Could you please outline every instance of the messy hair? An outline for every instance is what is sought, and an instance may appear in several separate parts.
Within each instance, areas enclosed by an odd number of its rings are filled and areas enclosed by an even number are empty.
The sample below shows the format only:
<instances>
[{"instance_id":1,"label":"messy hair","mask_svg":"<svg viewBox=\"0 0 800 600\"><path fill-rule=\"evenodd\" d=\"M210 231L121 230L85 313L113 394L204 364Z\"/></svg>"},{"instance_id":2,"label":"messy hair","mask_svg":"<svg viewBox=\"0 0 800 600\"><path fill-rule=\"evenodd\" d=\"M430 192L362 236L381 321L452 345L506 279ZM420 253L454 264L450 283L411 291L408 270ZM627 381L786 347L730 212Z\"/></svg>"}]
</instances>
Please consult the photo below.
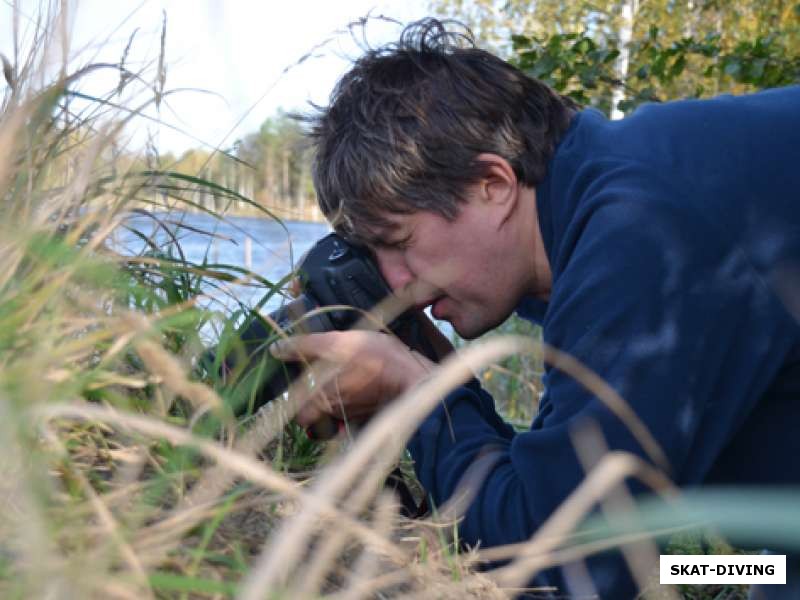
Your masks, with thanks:
<instances>
[{"instance_id":1,"label":"messy hair","mask_svg":"<svg viewBox=\"0 0 800 600\"><path fill-rule=\"evenodd\" d=\"M467 186L480 180L486 171L476 156L482 153L495 153L508 161L520 182L531 187L542 181L548 163L576 108L575 104L491 53L477 48L471 32L459 23L427 18L406 26L397 42L366 52L338 82L327 106L311 117L311 139L315 152L313 178L321 210L338 232L357 241L366 242L388 224L387 215L429 210L451 220L456 217Z\"/></svg>"}]
</instances>

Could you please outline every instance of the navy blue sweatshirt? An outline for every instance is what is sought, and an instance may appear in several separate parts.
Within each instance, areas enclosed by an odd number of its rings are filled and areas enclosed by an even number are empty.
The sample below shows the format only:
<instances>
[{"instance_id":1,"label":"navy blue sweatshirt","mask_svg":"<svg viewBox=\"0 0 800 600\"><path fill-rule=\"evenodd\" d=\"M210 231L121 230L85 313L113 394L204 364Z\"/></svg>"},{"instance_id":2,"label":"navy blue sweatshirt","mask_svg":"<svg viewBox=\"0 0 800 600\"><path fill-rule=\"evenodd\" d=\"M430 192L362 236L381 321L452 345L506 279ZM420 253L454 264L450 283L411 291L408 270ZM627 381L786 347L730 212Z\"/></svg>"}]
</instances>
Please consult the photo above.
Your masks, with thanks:
<instances>
[{"instance_id":1,"label":"navy blue sweatshirt","mask_svg":"<svg viewBox=\"0 0 800 600\"><path fill-rule=\"evenodd\" d=\"M524 298L516 312L541 324L545 341L587 365L620 393L648 428L668 458L670 475L679 485L800 483L800 166L800 86L742 96L646 105L622 121L610 121L592 109L579 112L557 147L545 179L536 189L539 223L554 280L549 303ZM490 466L459 528L465 543L485 547L527 540L584 478L569 434L589 419L599 425L610 448L650 458L625 425L583 386L564 373L548 367L539 411L528 431L516 433L498 417L491 397L474 383L454 390L420 427L408 444L420 480L438 506L448 499L477 457ZM624 598L635 593L622 561L600 558L588 562L602 597ZM560 570L546 571L535 583L564 586Z\"/></svg>"}]
</instances>

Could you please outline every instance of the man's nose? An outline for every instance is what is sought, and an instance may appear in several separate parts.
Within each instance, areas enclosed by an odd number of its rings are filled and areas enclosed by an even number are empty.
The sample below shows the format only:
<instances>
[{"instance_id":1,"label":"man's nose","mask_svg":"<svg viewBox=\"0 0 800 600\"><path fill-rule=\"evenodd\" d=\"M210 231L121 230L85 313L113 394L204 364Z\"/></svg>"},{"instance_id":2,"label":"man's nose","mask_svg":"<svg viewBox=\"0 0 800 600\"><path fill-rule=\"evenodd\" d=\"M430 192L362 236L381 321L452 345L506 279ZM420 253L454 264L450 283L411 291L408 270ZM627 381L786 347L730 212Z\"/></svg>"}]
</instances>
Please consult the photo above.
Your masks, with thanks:
<instances>
[{"instance_id":1,"label":"man's nose","mask_svg":"<svg viewBox=\"0 0 800 600\"><path fill-rule=\"evenodd\" d=\"M378 266L385 280L393 291L398 291L403 289L410 285L414 278L405 261L401 252L393 250L384 251L376 250L375 255Z\"/></svg>"}]
</instances>

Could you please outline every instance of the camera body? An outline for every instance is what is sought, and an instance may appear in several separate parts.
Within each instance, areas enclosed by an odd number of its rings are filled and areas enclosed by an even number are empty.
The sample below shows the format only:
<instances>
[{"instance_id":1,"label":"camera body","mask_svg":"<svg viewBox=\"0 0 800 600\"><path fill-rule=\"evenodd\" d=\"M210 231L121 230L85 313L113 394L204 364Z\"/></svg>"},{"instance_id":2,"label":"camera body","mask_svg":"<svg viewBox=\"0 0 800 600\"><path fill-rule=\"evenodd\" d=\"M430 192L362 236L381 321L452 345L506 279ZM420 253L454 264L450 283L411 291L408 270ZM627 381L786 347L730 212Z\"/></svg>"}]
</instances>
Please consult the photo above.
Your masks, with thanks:
<instances>
[{"instance_id":1,"label":"camera body","mask_svg":"<svg viewBox=\"0 0 800 600\"><path fill-rule=\"evenodd\" d=\"M317 241L303 259L298 271L302 291L298 297L270 314L266 320L254 314L240 334L247 363L245 370L250 371L260 367L264 375L258 378L254 402L249 402L237 412L242 413L248 408L254 411L283 393L303 369L299 363L282 363L271 357L267 350L270 343L285 335L350 329L362 318L364 313L372 310L392 293L368 251L350 243L334 232ZM434 353L428 342L420 332L417 317L412 311L407 311L388 323L388 328L408 345L435 360ZM237 366L234 357L226 357L223 363L223 370L230 372ZM334 307L329 310L310 312L323 307Z\"/></svg>"}]
</instances>

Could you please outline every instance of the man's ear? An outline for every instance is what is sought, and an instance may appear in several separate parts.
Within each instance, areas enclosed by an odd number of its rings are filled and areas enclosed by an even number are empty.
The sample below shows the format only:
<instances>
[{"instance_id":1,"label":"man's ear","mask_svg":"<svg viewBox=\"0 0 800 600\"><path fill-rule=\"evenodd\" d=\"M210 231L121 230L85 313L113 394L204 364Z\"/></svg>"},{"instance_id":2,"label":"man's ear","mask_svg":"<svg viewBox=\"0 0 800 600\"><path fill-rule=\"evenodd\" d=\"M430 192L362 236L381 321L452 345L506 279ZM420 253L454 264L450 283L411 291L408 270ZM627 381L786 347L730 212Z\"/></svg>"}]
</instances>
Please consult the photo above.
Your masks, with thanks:
<instances>
[{"instance_id":1,"label":"man's ear","mask_svg":"<svg viewBox=\"0 0 800 600\"><path fill-rule=\"evenodd\" d=\"M477 161L483 171L483 175L480 181L479 193L482 200L487 203L493 222L499 227L506 223L517 207L519 191L518 180L512 167L508 161L499 155L488 153L482 153L477 156Z\"/></svg>"}]
</instances>

